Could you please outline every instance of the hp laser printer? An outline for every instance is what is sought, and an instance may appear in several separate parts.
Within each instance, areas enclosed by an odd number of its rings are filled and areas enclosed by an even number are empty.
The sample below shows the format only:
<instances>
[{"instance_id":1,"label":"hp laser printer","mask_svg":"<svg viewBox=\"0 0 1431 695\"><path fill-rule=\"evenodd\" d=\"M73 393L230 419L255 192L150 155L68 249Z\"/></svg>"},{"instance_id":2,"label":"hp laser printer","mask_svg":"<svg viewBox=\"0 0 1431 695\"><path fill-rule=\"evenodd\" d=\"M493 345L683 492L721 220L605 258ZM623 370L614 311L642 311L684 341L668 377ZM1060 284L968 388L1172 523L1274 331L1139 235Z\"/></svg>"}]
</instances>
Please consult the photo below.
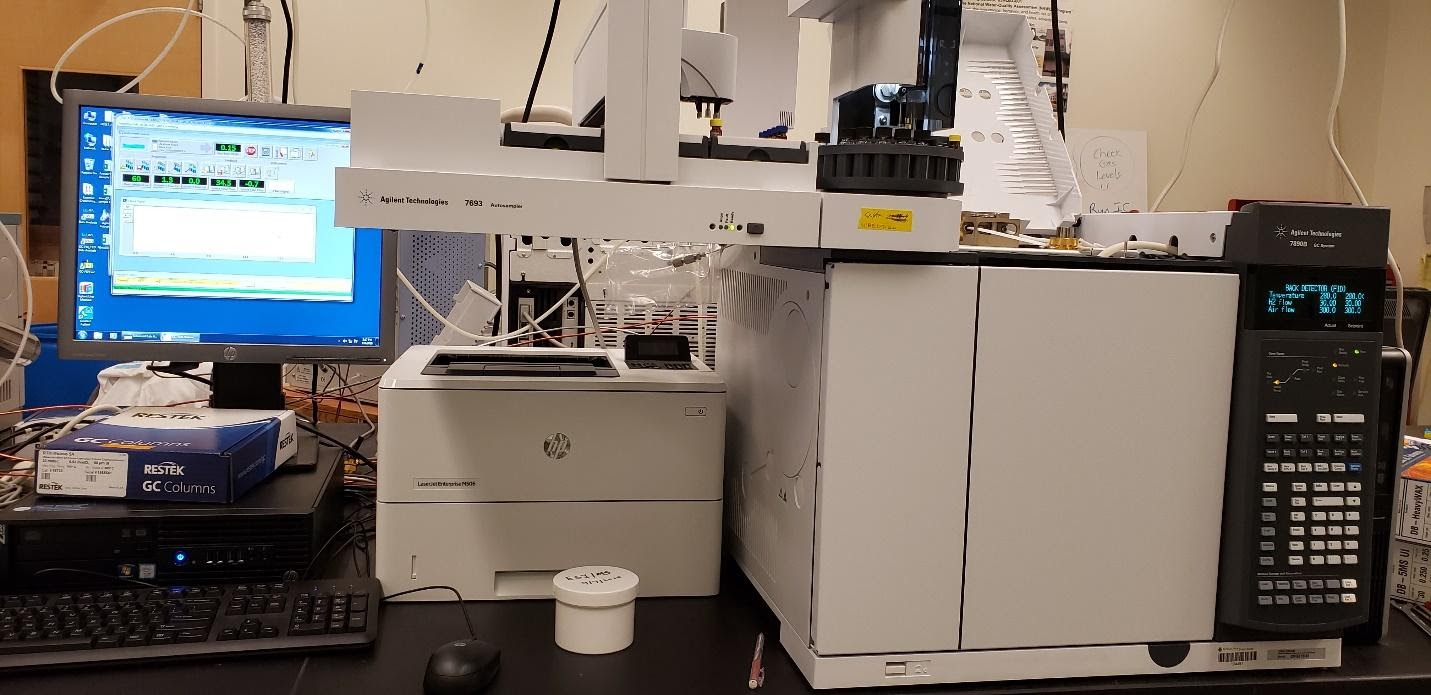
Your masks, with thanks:
<instances>
[{"instance_id":1,"label":"hp laser printer","mask_svg":"<svg viewBox=\"0 0 1431 695\"><path fill-rule=\"evenodd\" d=\"M553 573L575 566L594 564L624 566L640 575L643 596L708 596L718 592L726 390L722 379L702 363L679 358L627 360L621 350L415 346L389 367L379 389L384 435L379 441L377 575L389 591L441 583L457 587L467 599L550 597Z\"/></svg>"}]
</instances>

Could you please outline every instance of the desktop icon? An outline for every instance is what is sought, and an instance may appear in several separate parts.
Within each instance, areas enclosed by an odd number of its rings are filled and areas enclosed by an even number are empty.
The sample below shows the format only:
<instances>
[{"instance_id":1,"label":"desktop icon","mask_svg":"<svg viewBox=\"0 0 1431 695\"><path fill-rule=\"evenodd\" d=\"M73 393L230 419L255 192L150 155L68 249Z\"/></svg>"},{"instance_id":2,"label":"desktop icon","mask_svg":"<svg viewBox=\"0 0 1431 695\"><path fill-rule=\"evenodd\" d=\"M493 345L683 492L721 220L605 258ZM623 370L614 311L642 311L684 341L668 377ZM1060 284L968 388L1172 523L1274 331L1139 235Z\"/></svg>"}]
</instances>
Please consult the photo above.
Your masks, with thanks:
<instances>
[{"instance_id":1,"label":"desktop icon","mask_svg":"<svg viewBox=\"0 0 1431 695\"><path fill-rule=\"evenodd\" d=\"M91 261L80 261L77 267L80 272L93 272L94 268L94 263Z\"/></svg>"},{"instance_id":2,"label":"desktop icon","mask_svg":"<svg viewBox=\"0 0 1431 695\"><path fill-rule=\"evenodd\" d=\"M93 320L94 306L79 306L77 309L77 320Z\"/></svg>"},{"instance_id":3,"label":"desktop icon","mask_svg":"<svg viewBox=\"0 0 1431 695\"><path fill-rule=\"evenodd\" d=\"M102 193L103 197L107 199L111 196L112 188L112 184L103 184L102 189Z\"/></svg>"},{"instance_id":4,"label":"desktop icon","mask_svg":"<svg viewBox=\"0 0 1431 695\"><path fill-rule=\"evenodd\" d=\"M79 221L83 223L91 223L97 221L97 215L93 208L84 208L80 214Z\"/></svg>"},{"instance_id":5,"label":"desktop icon","mask_svg":"<svg viewBox=\"0 0 1431 695\"><path fill-rule=\"evenodd\" d=\"M94 236L85 236L79 238L79 245L83 247L93 246L94 242Z\"/></svg>"},{"instance_id":6,"label":"desktop icon","mask_svg":"<svg viewBox=\"0 0 1431 695\"><path fill-rule=\"evenodd\" d=\"M89 295L94 293L94 283L90 281L83 281L78 283L78 292L82 295Z\"/></svg>"},{"instance_id":7,"label":"desktop icon","mask_svg":"<svg viewBox=\"0 0 1431 695\"><path fill-rule=\"evenodd\" d=\"M113 145L113 140L112 135L108 134L103 134L101 137L103 148L111 148Z\"/></svg>"},{"instance_id":8,"label":"desktop icon","mask_svg":"<svg viewBox=\"0 0 1431 695\"><path fill-rule=\"evenodd\" d=\"M109 233L101 234L101 245L107 247L111 244L111 236Z\"/></svg>"},{"instance_id":9,"label":"desktop icon","mask_svg":"<svg viewBox=\"0 0 1431 695\"><path fill-rule=\"evenodd\" d=\"M94 123L97 119L95 111L91 110L85 110L83 114L83 120L89 123Z\"/></svg>"},{"instance_id":10,"label":"desktop icon","mask_svg":"<svg viewBox=\"0 0 1431 695\"><path fill-rule=\"evenodd\" d=\"M110 210L107 207L102 209L100 214L99 221L102 224L108 224L111 216Z\"/></svg>"},{"instance_id":11,"label":"desktop icon","mask_svg":"<svg viewBox=\"0 0 1431 695\"><path fill-rule=\"evenodd\" d=\"M94 196L94 187L92 183L86 182L81 183L81 191L83 196Z\"/></svg>"},{"instance_id":12,"label":"desktop icon","mask_svg":"<svg viewBox=\"0 0 1431 695\"><path fill-rule=\"evenodd\" d=\"M87 149L92 149L96 147L98 140L93 134L86 133L83 135L84 147Z\"/></svg>"},{"instance_id":13,"label":"desktop icon","mask_svg":"<svg viewBox=\"0 0 1431 695\"><path fill-rule=\"evenodd\" d=\"M103 121L107 123L113 122L114 116L114 112L106 109L103 113Z\"/></svg>"},{"instance_id":14,"label":"desktop icon","mask_svg":"<svg viewBox=\"0 0 1431 695\"><path fill-rule=\"evenodd\" d=\"M112 160L106 158L103 162L103 172L108 173L112 172Z\"/></svg>"},{"instance_id":15,"label":"desktop icon","mask_svg":"<svg viewBox=\"0 0 1431 695\"><path fill-rule=\"evenodd\" d=\"M95 158L83 158L83 167L85 171L93 171L95 164Z\"/></svg>"}]
</instances>

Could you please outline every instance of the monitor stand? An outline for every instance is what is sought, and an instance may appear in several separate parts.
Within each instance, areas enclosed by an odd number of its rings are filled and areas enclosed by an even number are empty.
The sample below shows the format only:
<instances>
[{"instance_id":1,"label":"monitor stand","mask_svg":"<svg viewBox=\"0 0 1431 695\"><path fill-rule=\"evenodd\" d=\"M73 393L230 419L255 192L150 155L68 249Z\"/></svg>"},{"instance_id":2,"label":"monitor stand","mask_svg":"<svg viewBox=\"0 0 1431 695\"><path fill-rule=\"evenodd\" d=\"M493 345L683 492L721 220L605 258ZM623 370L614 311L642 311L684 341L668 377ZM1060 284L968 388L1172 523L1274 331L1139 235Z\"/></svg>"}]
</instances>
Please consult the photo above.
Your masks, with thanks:
<instances>
[{"instance_id":1,"label":"monitor stand","mask_svg":"<svg viewBox=\"0 0 1431 695\"><path fill-rule=\"evenodd\" d=\"M223 363L215 362L212 369L210 406L214 408L239 409L282 410L286 408L286 401L283 389L281 364L261 363Z\"/></svg>"}]
</instances>

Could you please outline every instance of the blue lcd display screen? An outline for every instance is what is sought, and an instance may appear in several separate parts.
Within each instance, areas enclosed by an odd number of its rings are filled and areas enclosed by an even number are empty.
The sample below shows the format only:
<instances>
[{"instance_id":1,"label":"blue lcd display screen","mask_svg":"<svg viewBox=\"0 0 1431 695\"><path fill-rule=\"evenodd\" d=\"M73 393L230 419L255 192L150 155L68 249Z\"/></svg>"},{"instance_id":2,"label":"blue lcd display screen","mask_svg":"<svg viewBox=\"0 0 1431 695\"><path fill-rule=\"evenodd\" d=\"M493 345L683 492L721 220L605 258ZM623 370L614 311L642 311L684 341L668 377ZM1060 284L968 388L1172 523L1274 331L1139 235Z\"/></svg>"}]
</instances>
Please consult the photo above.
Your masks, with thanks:
<instances>
[{"instance_id":1,"label":"blue lcd display screen","mask_svg":"<svg viewBox=\"0 0 1431 695\"><path fill-rule=\"evenodd\" d=\"M1282 288L1272 288L1267 291L1266 311L1270 314L1312 314L1319 317L1346 317L1359 318L1365 315L1367 291L1352 289L1343 283L1286 283Z\"/></svg>"},{"instance_id":2,"label":"blue lcd display screen","mask_svg":"<svg viewBox=\"0 0 1431 695\"><path fill-rule=\"evenodd\" d=\"M334 169L349 164L350 132L348 123L82 106L79 111L75 269L75 341L251 344L376 347L381 337L382 231L345 228L334 225Z\"/></svg>"},{"instance_id":3,"label":"blue lcd display screen","mask_svg":"<svg viewBox=\"0 0 1431 695\"><path fill-rule=\"evenodd\" d=\"M1381 269L1343 270L1307 268L1303 269L1260 270L1254 279L1255 323L1258 328L1297 330L1380 330L1382 325L1382 309L1384 285Z\"/></svg>"}]
</instances>

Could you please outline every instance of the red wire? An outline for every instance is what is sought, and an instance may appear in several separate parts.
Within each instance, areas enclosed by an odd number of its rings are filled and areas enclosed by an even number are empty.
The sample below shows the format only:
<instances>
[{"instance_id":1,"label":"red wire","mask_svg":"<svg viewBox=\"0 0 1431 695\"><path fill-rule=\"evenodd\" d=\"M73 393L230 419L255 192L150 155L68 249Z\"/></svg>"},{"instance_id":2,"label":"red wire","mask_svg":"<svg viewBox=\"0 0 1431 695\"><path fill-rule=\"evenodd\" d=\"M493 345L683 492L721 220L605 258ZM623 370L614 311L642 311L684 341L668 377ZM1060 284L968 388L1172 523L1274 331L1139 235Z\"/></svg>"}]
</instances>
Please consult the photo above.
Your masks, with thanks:
<instances>
[{"instance_id":1,"label":"red wire","mask_svg":"<svg viewBox=\"0 0 1431 695\"><path fill-rule=\"evenodd\" d=\"M59 405L25 408L0 412L0 416L15 414L53 410L74 409L85 409L91 406L88 404L77 404L75 405Z\"/></svg>"},{"instance_id":2,"label":"red wire","mask_svg":"<svg viewBox=\"0 0 1431 695\"><path fill-rule=\"evenodd\" d=\"M623 325L603 330L618 330L636 328L662 324L676 321L704 319L716 319L717 315L691 315L687 316L672 316L656 320ZM600 332L595 330L580 333L549 336L555 340L592 335ZM546 336L541 338L512 343L510 347L517 347L530 345L547 340Z\"/></svg>"}]
</instances>

